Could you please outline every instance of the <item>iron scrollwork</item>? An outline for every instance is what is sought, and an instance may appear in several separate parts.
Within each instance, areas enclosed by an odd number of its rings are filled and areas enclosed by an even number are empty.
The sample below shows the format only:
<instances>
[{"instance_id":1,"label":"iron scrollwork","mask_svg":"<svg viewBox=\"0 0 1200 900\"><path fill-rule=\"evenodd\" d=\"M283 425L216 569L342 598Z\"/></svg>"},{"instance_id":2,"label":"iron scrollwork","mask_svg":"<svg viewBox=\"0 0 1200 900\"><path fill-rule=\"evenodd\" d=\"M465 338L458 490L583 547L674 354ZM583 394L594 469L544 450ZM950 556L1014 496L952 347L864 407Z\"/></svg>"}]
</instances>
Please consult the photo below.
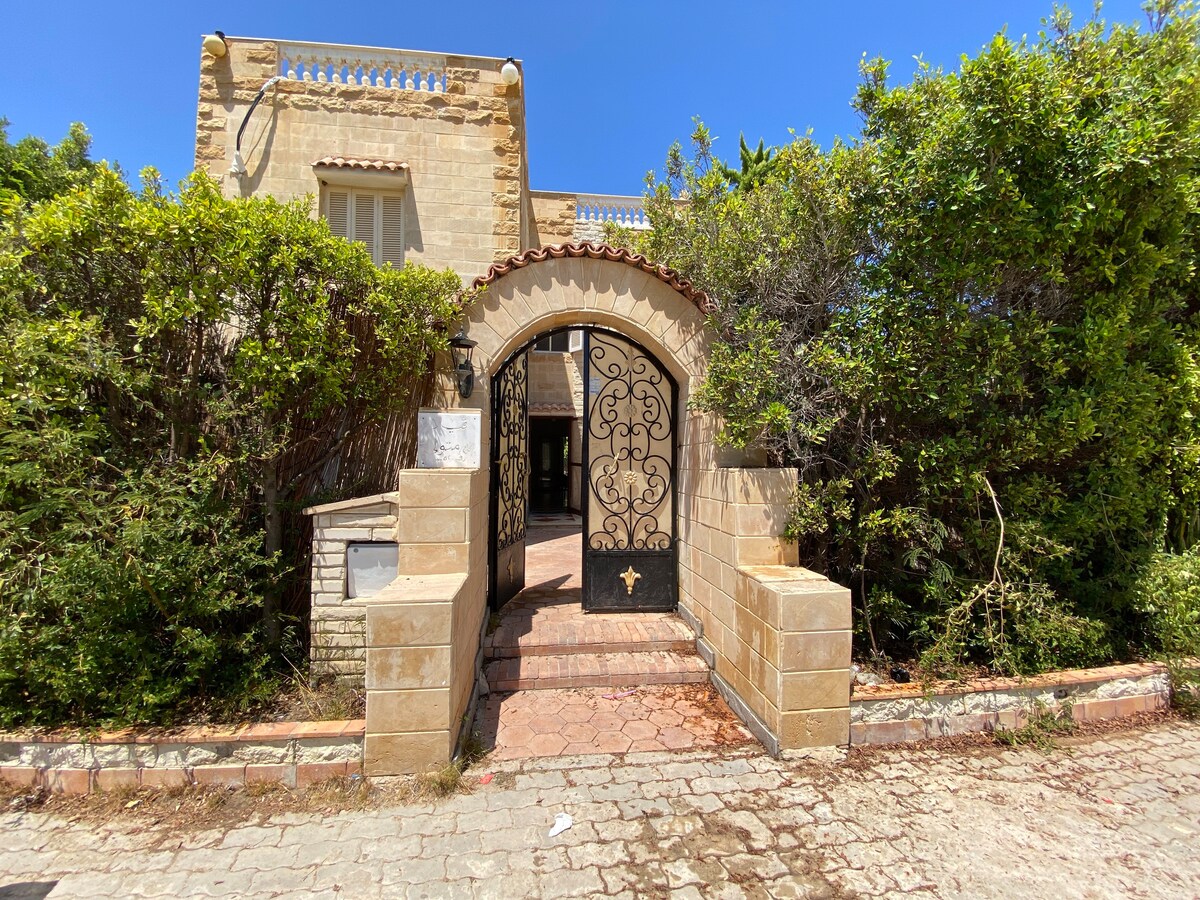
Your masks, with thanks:
<instances>
[{"instance_id":1,"label":"iron scrollwork","mask_svg":"<svg viewBox=\"0 0 1200 900\"><path fill-rule=\"evenodd\" d=\"M673 388L658 362L634 345L601 332L591 332L588 351L587 376L592 386L587 419L591 511L587 546L593 550L670 550L673 540L672 444L674 431Z\"/></svg>"},{"instance_id":2,"label":"iron scrollwork","mask_svg":"<svg viewBox=\"0 0 1200 900\"><path fill-rule=\"evenodd\" d=\"M524 539L526 534L526 512L528 503L529 461L527 446L527 357L523 355L516 359L505 369L498 382L496 429L497 455L498 460L496 546L501 551Z\"/></svg>"}]
</instances>

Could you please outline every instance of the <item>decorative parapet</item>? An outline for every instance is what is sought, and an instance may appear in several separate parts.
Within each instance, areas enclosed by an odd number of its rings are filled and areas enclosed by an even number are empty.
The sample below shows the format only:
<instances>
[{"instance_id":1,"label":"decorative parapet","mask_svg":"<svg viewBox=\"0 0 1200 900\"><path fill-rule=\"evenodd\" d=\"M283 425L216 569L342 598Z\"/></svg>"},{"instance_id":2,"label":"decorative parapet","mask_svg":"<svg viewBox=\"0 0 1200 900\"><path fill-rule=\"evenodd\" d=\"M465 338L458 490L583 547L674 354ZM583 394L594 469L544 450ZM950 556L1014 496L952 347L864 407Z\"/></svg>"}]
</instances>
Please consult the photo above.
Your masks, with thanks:
<instances>
[{"instance_id":1,"label":"decorative parapet","mask_svg":"<svg viewBox=\"0 0 1200 900\"><path fill-rule=\"evenodd\" d=\"M279 43L279 75L290 80L312 81L324 83L371 86L410 91L445 92L448 60L445 55L416 51L305 42ZM494 68L495 61L481 58L480 62Z\"/></svg>"},{"instance_id":2,"label":"decorative parapet","mask_svg":"<svg viewBox=\"0 0 1200 900\"><path fill-rule=\"evenodd\" d=\"M575 240L598 240L603 238L604 224L611 222L618 226L638 230L645 230L651 227L641 197L609 195L577 194L576 199Z\"/></svg>"}]
</instances>

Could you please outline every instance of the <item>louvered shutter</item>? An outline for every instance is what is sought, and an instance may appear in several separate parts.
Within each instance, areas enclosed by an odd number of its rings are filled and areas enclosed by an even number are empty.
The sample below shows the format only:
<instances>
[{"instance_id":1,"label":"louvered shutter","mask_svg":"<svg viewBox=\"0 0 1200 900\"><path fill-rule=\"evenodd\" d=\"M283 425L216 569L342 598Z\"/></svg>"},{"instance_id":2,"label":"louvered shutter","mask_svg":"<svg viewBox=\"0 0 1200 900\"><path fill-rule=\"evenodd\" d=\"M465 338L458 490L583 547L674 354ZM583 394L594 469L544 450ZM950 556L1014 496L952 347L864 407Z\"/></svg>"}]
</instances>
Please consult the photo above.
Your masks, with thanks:
<instances>
[{"instance_id":1,"label":"louvered shutter","mask_svg":"<svg viewBox=\"0 0 1200 900\"><path fill-rule=\"evenodd\" d=\"M335 191L331 190L327 192L326 209L326 218L331 232L345 238L349 236L349 191Z\"/></svg>"},{"instance_id":2,"label":"louvered shutter","mask_svg":"<svg viewBox=\"0 0 1200 900\"><path fill-rule=\"evenodd\" d=\"M376 198L374 194L354 192L353 197L354 212L353 233L353 239L364 244L374 259L378 261L376 250L376 232L375 209Z\"/></svg>"},{"instance_id":3,"label":"louvered shutter","mask_svg":"<svg viewBox=\"0 0 1200 900\"><path fill-rule=\"evenodd\" d=\"M381 196L381 207L380 264L389 263L396 267L402 267L404 260L403 207L403 196Z\"/></svg>"}]
</instances>

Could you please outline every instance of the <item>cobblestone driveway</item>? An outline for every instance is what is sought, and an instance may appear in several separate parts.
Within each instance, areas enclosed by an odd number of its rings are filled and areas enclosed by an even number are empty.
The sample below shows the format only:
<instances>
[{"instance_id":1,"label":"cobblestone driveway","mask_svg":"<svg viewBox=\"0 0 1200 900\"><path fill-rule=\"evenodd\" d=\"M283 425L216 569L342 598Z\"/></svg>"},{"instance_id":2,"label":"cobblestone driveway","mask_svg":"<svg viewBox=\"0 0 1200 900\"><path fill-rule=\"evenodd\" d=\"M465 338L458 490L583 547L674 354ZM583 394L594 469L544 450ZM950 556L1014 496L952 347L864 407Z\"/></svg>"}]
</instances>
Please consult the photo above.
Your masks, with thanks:
<instances>
[{"instance_id":1,"label":"cobblestone driveway","mask_svg":"<svg viewBox=\"0 0 1200 900\"><path fill-rule=\"evenodd\" d=\"M546 759L502 764L497 770L516 774L434 806L410 806L328 816L290 814L220 832L131 833L128 823L98 830L29 811L0 816L0 886L0 898L105 896L552 897L566 896L799 897L919 894L942 897L1193 897L1200 893L1200 726L1176 723L1084 741L1046 755L1028 750L891 751L839 766L774 760L745 750ZM554 815L565 810L575 818L575 826L554 839L546 836Z\"/></svg>"}]
</instances>

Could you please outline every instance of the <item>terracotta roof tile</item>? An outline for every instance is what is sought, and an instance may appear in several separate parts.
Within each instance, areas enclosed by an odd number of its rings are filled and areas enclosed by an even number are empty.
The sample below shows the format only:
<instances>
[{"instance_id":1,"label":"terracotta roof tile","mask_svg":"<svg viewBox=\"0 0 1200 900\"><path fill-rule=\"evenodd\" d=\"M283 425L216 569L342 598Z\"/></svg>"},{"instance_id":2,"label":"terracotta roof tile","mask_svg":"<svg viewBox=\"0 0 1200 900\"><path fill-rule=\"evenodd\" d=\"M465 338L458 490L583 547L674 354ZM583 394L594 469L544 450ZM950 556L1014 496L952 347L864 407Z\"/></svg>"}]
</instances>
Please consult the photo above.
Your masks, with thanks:
<instances>
[{"instance_id":1,"label":"terracotta roof tile","mask_svg":"<svg viewBox=\"0 0 1200 900\"><path fill-rule=\"evenodd\" d=\"M528 402L528 409L531 414L538 413L544 414L559 413L569 413L573 414L577 411L574 404L567 403L547 402Z\"/></svg>"},{"instance_id":2,"label":"terracotta roof tile","mask_svg":"<svg viewBox=\"0 0 1200 900\"><path fill-rule=\"evenodd\" d=\"M575 258L605 259L624 263L654 276L668 285L692 302L705 314L713 312L716 306L705 293L697 289L685 278L670 268L653 263L646 257L623 248L616 248L603 243L582 242L554 245L536 249L531 249L491 266L487 273L475 279L472 286L481 287L491 283L517 269L548 259Z\"/></svg>"},{"instance_id":3,"label":"terracotta roof tile","mask_svg":"<svg viewBox=\"0 0 1200 900\"><path fill-rule=\"evenodd\" d=\"M367 159L327 156L313 162L313 167L320 167L346 169L355 169L364 171L387 172L405 172L410 167L405 162L377 159Z\"/></svg>"}]
</instances>

